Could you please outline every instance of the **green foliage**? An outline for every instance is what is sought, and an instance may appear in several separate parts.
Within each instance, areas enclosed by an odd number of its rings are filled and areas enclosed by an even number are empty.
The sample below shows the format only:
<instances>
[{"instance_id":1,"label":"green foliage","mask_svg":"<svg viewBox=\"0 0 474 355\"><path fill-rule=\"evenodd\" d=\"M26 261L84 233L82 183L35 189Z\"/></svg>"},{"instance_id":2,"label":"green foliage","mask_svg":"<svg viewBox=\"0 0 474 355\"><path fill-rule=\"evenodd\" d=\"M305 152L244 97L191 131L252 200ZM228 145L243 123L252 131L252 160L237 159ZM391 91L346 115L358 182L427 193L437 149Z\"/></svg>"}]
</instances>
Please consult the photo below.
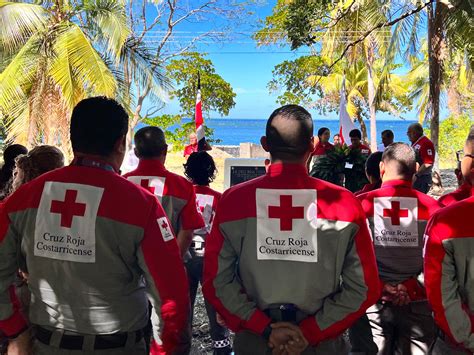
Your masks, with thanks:
<instances>
[{"instance_id":1,"label":"green foliage","mask_svg":"<svg viewBox=\"0 0 474 355\"><path fill-rule=\"evenodd\" d=\"M181 123L184 116L180 115L165 115L167 114L158 116L145 118L142 122L146 125L160 127L164 131L167 143L172 146L174 151L181 150L188 142L188 137L190 133L195 131L195 122L193 121L185 123ZM205 134L207 142L211 144L214 143L220 143L221 140L212 138L213 132L212 128L205 127ZM175 125L179 125L178 127L173 129Z\"/></svg>"},{"instance_id":2,"label":"green foliage","mask_svg":"<svg viewBox=\"0 0 474 355\"><path fill-rule=\"evenodd\" d=\"M310 173L311 176L325 180L342 186L342 182L345 175L345 182L344 184L347 189L353 192L360 190L364 185L368 183L365 172L365 164L367 157L361 154L360 149L351 150L345 144L341 146L337 146L326 154L320 157L317 157ZM345 168L347 162L353 165L351 169Z\"/></svg>"},{"instance_id":3,"label":"green foliage","mask_svg":"<svg viewBox=\"0 0 474 355\"><path fill-rule=\"evenodd\" d=\"M66 153L69 148L68 130L70 114L74 106L82 99L89 96L102 95L116 98L130 111L130 94L125 85L125 74L135 79L140 77L137 86L143 89L142 84L151 82L155 85L151 92L156 92L155 87L160 88L168 83L162 75L159 63L151 61L144 46L134 41L127 19L125 1L96 0L72 1L10 1L0 0L0 17L3 21L0 27L0 121L7 126L8 138L29 145L34 145L40 143L59 144Z\"/></svg>"},{"instance_id":4,"label":"green foliage","mask_svg":"<svg viewBox=\"0 0 474 355\"><path fill-rule=\"evenodd\" d=\"M309 46L315 43L315 37L317 34L315 30L316 27L321 27L327 24L329 19L327 14L330 9L328 5L334 3L334 1L328 0L293 0L288 7L288 14L284 22L284 28L286 29L292 49L295 49L305 45Z\"/></svg>"},{"instance_id":5,"label":"green foliage","mask_svg":"<svg viewBox=\"0 0 474 355\"><path fill-rule=\"evenodd\" d=\"M281 92L282 87L285 90L278 96L277 100L281 105L290 104L301 104L306 105L314 102L314 96L320 92L317 87L311 84L308 80L309 75L322 75L327 66L323 58L319 56L303 56L293 60L287 60L275 66L272 72L274 78L269 82L268 87L271 92Z\"/></svg>"},{"instance_id":6,"label":"green foliage","mask_svg":"<svg viewBox=\"0 0 474 355\"><path fill-rule=\"evenodd\" d=\"M263 24L263 28L260 30L254 33L253 37L259 45L266 45L280 43L286 41L286 30L285 25L286 19L288 15L288 9L289 5L287 0L278 0L276 5L274 7L271 15L266 18Z\"/></svg>"},{"instance_id":7,"label":"green foliage","mask_svg":"<svg viewBox=\"0 0 474 355\"><path fill-rule=\"evenodd\" d=\"M187 143L189 134L195 131L195 124L194 119L190 122L181 124L183 118L188 117L194 117L196 97L198 84L198 72L200 77L203 114L208 117L210 112L214 111L224 116L228 115L231 108L235 106L234 98L237 96L229 83L216 73L213 63L202 54L194 52L190 52L182 55L180 58L172 60L166 67L166 76L175 79L177 89L170 92L170 97L178 100L180 104L180 112L176 115L162 115L150 118L145 118L143 123L161 127L165 132L168 143L173 145L173 148L177 150L182 148ZM220 141L212 138L213 130L205 126L205 132L206 138L209 143L219 143ZM175 129L171 131L171 126L180 125Z\"/></svg>"},{"instance_id":8,"label":"green foliage","mask_svg":"<svg viewBox=\"0 0 474 355\"><path fill-rule=\"evenodd\" d=\"M203 112L208 116L210 111L215 111L224 116L228 115L231 108L235 106L234 98L237 96L229 83L216 73L213 63L202 54L194 52L184 53L179 59L174 59L166 66L167 76L174 79L178 88L170 93L170 98L177 98L180 104L181 114L187 117L194 117L194 112L198 78L198 73L200 74L201 88L201 92L203 100Z\"/></svg>"},{"instance_id":9,"label":"green foliage","mask_svg":"<svg viewBox=\"0 0 474 355\"><path fill-rule=\"evenodd\" d=\"M311 176L339 185L343 186L343 176L345 164L349 153L349 148L345 144L342 146L338 145L334 147L334 149L327 152L327 154L317 157L314 162L313 166L310 172Z\"/></svg>"},{"instance_id":10,"label":"green foliage","mask_svg":"<svg viewBox=\"0 0 474 355\"><path fill-rule=\"evenodd\" d=\"M471 126L474 122L468 115L462 115L458 116L452 115L440 122L440 127L439 136L444 139L440 139L438 152L441 166L447 168L451 168L455 167L457 163L456 156L456 151L462 150ZM429 130L426 131L427 135L429 135Z\"/></svg>"},{"instance_id":11,"label":"green foliage","mask_svg":"<svg viewBox=\"0 0 474 355\"><path fill-rule=\"evenodd\" d=\"M345 85L348 102L347 108L349 115L353 118L361 119L360 115L367 116L369 108L368 99L368 87L367 68L363 61L357 61L350 65L336 65L330 74L328 70L330 59L319 55L312 56L302 56L294 60L287 60L276 66L273 71L273 78L267 86L271 92L282 92L276 100L281 104L298 104L315 107L320 113L337 112L339 108L342 80L345 75ZM391 74L389 83L384 89L376 106L377 110L390 113L396 116L411 109L411 101L407 95L407 86L402 77L393 73L401 66L392 64L388 67ZM378 85L383 69L383 60L376 60L373 67L375 85Z\"/></svg>"}]
</instances>

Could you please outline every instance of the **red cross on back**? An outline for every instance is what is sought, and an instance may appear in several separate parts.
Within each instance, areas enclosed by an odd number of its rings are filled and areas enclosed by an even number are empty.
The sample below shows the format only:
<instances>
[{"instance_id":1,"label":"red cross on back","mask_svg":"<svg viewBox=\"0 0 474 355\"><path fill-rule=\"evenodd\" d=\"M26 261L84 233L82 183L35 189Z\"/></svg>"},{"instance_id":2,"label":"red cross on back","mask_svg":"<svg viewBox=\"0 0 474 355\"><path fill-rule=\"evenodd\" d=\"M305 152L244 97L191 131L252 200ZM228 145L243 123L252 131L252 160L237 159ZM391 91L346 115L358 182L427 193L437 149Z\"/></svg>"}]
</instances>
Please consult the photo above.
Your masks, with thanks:
<instances>
[{"instance_id":1,"label":"red cross on back","mask_svg":"<svg viewBox=\"0 0 474 355\"><path fill-rule=\"evenodd\" d=\"M294 196L290 195L280 195L280 206L268 206L268 217L273 218L280 219L280 231L291 231L293 228L293 219L304 219L304 206L293 206L292 200Z\"/></svg>"},{"instance_id":2,"label":"red cross on back","mask_svg":"<svg viewBox=\"0 0 474 355\"><path fill-rule=\"evenodd\" d=\"M61 227L71 228L74 216L78 216L80 217L85 216L86 204L76 202L78 190L66 190L65 197L65 201L60 201L54 200L51 202L50 213L56 213L61 215Z\"/></svg>"},{"instance_id":3,"label":"red cross on back","mask_svg":"<svg viewBox=\"0 0 474 355\"><path fill-rule=\"evenodd\" d=\"M154 186L150 186L150 179L142 179L140 182L140 186L146 189L152 193L154 194L155 192L155 188Z\"/></svg>"},{"instance_id":4,"label":"red cross on back","mask_svg":"<svg viewBox=\"0 0 474 355\"><path fill-rule=\"evenodd\" d=\"M400 218L404 218L408 217L408 209L401 209L400 205L400 201L391 201L392 209L383 209L383 216L386 217L390 217L392 225L400 225Z\"/></svg>"}]
</instances>

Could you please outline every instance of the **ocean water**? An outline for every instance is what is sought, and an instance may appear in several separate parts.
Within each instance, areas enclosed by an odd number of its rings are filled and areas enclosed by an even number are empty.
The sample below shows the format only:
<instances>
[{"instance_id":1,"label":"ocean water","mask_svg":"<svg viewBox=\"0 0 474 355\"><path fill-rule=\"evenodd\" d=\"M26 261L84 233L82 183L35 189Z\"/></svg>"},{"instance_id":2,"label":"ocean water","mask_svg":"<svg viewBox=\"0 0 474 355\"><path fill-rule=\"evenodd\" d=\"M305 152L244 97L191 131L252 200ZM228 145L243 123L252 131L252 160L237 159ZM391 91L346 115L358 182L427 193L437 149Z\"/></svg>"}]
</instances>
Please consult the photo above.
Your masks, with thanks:
<instances>
[{"instance_id":1,"label":"ocean water","mask_svg":"<svg viewBox=\"0 0 474 355\"><path fill-rule=\"evenodd\" d=\"M249 119L227 118L205 119L205 125L214 130L214 139L219 139L218 145L238 145L243 142L259 143L261 136L265 134L266 119ZM391 129L394 133L395 137L395 141L404 142L409 142L406 133L408 126L416 121L399 120L381 120L377 122L377 131L378 143L381 143L380 134L384 129ZM339 120L317 119L314 122L314 134L316 135L319 128L326 127L330 129L331 133L331 141L334 134L338 133L339 129ZM370 125L367 120L366 124L370 138ZM357 123L356 128L360 128ZM186 119L185 122L190 120Z\"/></svg>"}]
</instances>

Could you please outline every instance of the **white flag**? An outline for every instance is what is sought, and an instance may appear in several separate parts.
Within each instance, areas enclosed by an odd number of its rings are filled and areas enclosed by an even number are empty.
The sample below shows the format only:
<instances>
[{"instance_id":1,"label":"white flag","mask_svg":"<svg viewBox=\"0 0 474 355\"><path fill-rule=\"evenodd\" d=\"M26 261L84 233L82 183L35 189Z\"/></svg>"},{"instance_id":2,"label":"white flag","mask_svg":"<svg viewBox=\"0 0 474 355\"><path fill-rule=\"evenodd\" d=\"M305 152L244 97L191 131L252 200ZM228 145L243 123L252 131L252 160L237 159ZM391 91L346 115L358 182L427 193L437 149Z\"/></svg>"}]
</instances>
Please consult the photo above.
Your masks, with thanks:
<instances>
[{"instance_id":1,"label":"white flag","mask_svg":"<svg viewBox=\"0 0 474 355\"><path fill-rule=\"evenodd\" d=\"M356 128L354 124L347 111L347 103L345 91L345 76L343 80L340 93L340 128L339 132L342 142L350 146L350 139L349 135L350 131Z\"/></svg>"}]
</instances>

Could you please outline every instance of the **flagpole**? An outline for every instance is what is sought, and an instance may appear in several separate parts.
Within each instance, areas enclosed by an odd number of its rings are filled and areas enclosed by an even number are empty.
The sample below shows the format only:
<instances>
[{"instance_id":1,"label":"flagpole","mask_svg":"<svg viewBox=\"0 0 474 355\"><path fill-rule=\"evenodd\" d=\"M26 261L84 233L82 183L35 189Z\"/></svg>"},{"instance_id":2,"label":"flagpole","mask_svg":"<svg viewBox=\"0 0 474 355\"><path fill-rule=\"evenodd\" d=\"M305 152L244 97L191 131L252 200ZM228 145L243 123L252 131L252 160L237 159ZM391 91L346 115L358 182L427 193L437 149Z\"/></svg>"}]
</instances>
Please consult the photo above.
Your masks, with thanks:
<instances>
[{"instance_id":1,"label":"flagpole","mask_svg":"<svg viewBox=\"0 0 474 355\"><path fill-rule=\"evenodd\" d=\"M208 150L208 146L206 142L204 129L204 125L202 112L201 89L200 72L198 72L198 82L196 98L195 115L196 134L198 143L198 151L204 150Z\"/></svg>"},{"instance_id":2,"label":"flagpole","mask_svg":"<svg viewBox=\"0 0 474 355\"><path fill-rule=\"evenodd\" d=\"M346 144L349 145L350 141L349 134L351 130L356 128L354 124L347 111L347 101L345 89L345 74L343 77L340 93L340 105L339 110L340 128L339 132L342 144Z\"/></svg>"}]
</instances>

